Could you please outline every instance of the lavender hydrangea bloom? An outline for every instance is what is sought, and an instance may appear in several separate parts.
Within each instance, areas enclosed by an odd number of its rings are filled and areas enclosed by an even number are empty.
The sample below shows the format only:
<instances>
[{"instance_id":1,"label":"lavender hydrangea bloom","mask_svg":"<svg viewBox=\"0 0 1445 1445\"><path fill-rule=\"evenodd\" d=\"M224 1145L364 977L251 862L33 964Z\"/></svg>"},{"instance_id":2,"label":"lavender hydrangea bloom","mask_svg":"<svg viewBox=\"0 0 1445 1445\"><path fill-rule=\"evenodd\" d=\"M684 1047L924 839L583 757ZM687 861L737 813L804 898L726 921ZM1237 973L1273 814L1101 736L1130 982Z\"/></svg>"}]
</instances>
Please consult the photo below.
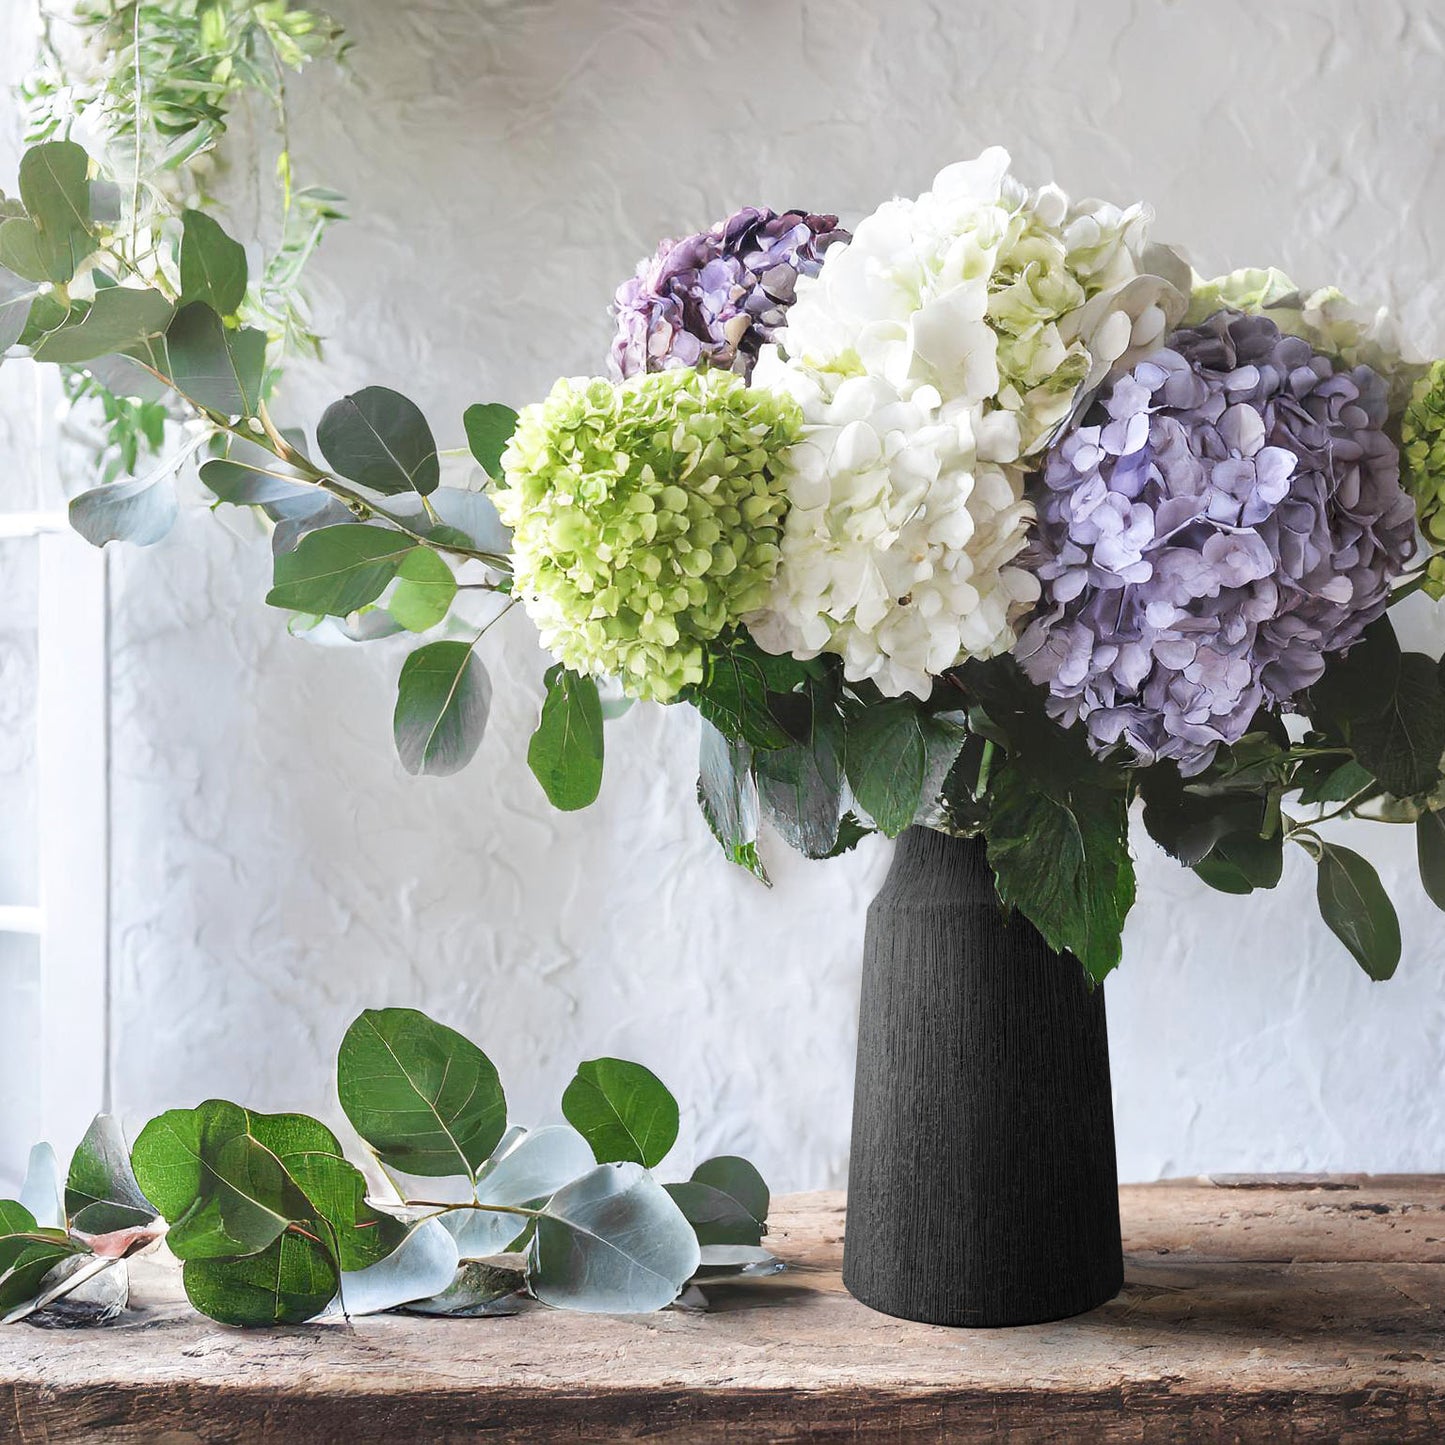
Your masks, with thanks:
<instances>
[{"instance_id":1,"label":"lavender hydrangea bloom","mask_svg":"<svg viewBox=\"0 0 1445 1445\"><path fill-rule=\"evenodd\" d=\"M1382 430L1387 410L1387 384L1367 366L1344 371L1264 317L1221 311L1202 324L1172 333L1166 346L1121 375L1049 454L1035 489L1039 528L1024 559L1042 582L1042 601L1015 652L1027 675L1050 689L1050 711L1064 723L1084 721L1093 751L1105 754L1121 742L1143 763L1172 758L1186 776L1206 768L1218 746L1239 740L1262 705L1284 707L1322 674L1325 654L1348 647L1386 607L1390 582L1414 550L1412 503L1400 486L1398 451Z\"/></svg>"},{"instance_id":2,"label":"lavender hydrangea bloom","mask_svg":"<svg viewBox=\"0 0 1445 1445\"><path fill-rule=\"evenodd\" d=\"M619 326L609 355L613 379L704 363L748 376L761 346L772 339L793 299L797 276L816 274L828 245L849 239L834 216L748 207L708 230L676 241L666 240L616 292L614 310Z\"/></svg>"}]
</instances>

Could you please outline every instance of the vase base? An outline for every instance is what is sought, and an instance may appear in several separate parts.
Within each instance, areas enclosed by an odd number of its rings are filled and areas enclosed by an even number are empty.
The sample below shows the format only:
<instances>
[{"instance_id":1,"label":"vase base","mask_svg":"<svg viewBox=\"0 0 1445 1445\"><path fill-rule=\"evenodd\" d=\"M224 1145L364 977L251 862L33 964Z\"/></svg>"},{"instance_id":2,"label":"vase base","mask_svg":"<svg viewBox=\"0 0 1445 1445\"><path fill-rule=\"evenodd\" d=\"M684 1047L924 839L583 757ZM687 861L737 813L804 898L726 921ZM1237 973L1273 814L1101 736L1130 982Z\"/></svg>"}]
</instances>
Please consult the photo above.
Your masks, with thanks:
<instances>
[{"instance_id":1,"label":"vase base","mask_svg":"<svg viewBox=\"0 0 1445 1445\"><path fill-rule=\"evenodd\" d=\"M937 1326L967 1329L1001 1329L1043 1324L1080 1316L1100 1307L1115 1298L1124 1286L1122 1269L1090 1291L1083 1291L1068 1298L1030 1304L1012 1303L1011 1307L970 1307L958 1302L939 1299L907 1300L894 1295L873 1294L866 1285L856 1282L845 1267L842 1281L851 1296L866 1307L891 1317Z\"/></svg>"}]
</instances>

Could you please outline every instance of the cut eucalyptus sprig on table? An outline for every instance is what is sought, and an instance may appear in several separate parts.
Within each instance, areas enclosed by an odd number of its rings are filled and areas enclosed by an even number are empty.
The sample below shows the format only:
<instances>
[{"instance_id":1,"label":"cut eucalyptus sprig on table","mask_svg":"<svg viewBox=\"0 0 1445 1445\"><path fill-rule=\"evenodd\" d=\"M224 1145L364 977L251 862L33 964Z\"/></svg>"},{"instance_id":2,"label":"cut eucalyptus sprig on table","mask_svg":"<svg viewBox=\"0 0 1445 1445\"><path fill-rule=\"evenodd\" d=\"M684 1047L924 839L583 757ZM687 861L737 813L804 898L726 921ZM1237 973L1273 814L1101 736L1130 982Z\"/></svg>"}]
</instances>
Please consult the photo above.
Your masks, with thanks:
<instances>
[{"instance_id":1,"label":"cut eucalyptus sprig on table","mask_svg":"<svg viewBox=\"0 0 1445 1445\"><path fill-rule=\"evenodd\" d=\"M653 1175L678 1139L679 1106L660 1080L640 1064L607 1057L581 1063L560 1104L567 1123L533 1130L510 1126L498 1071L476 1044L416 1010L365 1011L347 1030L336 1062L339 1101L391 1192L378 1198L328 1126L303 1114L265 1114L219 1098L163 1114L147 1123L129 1151L113 1118L99 1116L76 1152L63 1186L49 1145L36 1146L22 1200L0 1202L0 1318L30 1318L161 1236L181 1263L186 1295L198 1310L221 1323L242 1326L298 1323L326 1314L355 1316L397 1309L432 1315L476 1316L513 1313L528 1301L584 1312L635 1313L665 1308L695 1281L777 1267L765 1248L769 1191L753 1165L730 1155L707 1160L685 1181L662 1185Z\"/></svg>"}]
</instances>

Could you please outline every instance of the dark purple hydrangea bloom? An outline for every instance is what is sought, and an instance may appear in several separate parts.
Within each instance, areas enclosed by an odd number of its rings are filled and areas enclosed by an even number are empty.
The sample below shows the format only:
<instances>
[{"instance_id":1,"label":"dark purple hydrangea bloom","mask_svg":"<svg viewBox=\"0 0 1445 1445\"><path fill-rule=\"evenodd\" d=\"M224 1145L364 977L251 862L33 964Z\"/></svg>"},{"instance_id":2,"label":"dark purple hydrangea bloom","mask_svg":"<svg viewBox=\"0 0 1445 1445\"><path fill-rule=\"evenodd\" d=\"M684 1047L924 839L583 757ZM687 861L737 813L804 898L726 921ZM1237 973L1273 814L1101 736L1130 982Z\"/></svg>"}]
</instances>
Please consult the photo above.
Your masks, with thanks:
<instances>
[{"instance_id":1,"label":"dark purple hydrangea bloom","mask_svg":"<svg viewBox=\"0 0 1445 1445\"><path fill-rule=\"evenodd\" d=\"M706 232L664 242L616 292L614 310L619 326L609 357L614 379L703 363L749 376L761 346L772 339L793 300L797 276L817 274L826 247L849 236L837 227L837 217L793 210L780 214L765 208L744 208Z\"/></svg>"},{"instance_id":2,"label":"dark purple hydrangea bloom","mask_svg":"<svg viewBox=\"0 0 1445 1445\"><path fill-rule=\"evenodd\" d=\"M1397 449L1382 431L1387 407L1385 382L1367 366L1345 371L1263 317L1225 311L1170 336L1168 345L1117 378L1050 454L1034 487L1039 529L1024 559L1042 580L1042 602L1015 649L1025 673L1051 690L1050 712L1066 724L1083 719L1093 751L1103 754L1121 742L1142 762L1173 758L1186 776L1206 768L1219 745L1239 740L1262 705L1282 707L1322 675L1325 654L1348 647L1386 607L1390 582L1414 551L1413 507L1400 485Z\"/></svg>"}]
</instances>

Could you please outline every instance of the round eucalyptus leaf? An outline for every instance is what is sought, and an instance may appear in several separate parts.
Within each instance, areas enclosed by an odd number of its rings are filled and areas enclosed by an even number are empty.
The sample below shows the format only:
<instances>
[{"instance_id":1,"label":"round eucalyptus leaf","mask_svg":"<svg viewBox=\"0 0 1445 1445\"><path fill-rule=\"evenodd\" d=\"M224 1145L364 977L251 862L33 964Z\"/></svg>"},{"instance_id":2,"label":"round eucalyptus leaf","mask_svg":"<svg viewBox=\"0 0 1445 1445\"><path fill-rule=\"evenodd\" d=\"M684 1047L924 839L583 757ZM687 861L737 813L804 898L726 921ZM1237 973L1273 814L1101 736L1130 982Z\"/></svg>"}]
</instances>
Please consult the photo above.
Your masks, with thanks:
<instances>
[{"instance_id":1,"label":"round eucalyptus leaf","mask_svg":"<svg viewBox=\"0 0 1445 1445\"><path fill-rule=\"evenodd\" d=\"M395 576L416 545L403 534L380 526L340 524L308 532L293 549L274 558L274 584L265 601L270 605L304 613L343 616L375 600Z\"/></svg>"},{"instance_id":2,"label":"round eucalyptus leaf","mask_svg":"<svg viewBox=\"0 0 1445 1445\"><path fill-rule=\"evenodd\" d=\"M575 673L556 663L545 673L545 693L541 715L528 747L528 765L554 807L565 812L588 807L598 796L603 775L604 755L603 715L595 679Z\"/></svg>"},{"instance_id":3,"label":"round eucalyptus leaf","mask_svg":"<svg viewBox=\"0 0 1445 1445\"><path fill-rule=\"evenodd\" d=\"M100 1234L149 1224L158 1213L142 1192L131 1167L130 1153L119 1123L113 1115L103 1113L96 1116L73 1155L65 1188L65 1205L74 1228L88 1234Z\"/></svg>"},{"instance_id":4,"label":"round eucalyptus leaf","mask_svg":"<svg viewBox=\"0 0 1445 1445\"><path fill-rule=\"evenodd\" d=\"M215 219L201 210L187 209L183 214L179 266L182 301L203 301L222 316L234 315L245 299L248 271L244 246L229 236Z\"/></svg>"},{"instance_id":5,"label":"round eucalyptus leaf","mask_svg":"<svg viewBox=\"0 0 1445 1445\"><path fill-rule=\"evenodd\" d=\"M680 1113L675 1099L654 1073L638 1063L606 1057L581 1063L562 1097L563 1115L588 1142L598 1163L633 1162L650 1168L661 1162L677 1139Z\"/></svg>"},{"instance_id":6,"label":"round eucalyptus leaf","mask_svg":"<svg viewBox=\"0 0 1445 1445\"><path fill-rule=\"evenodd\" d=\"M169 459L160 468L143 477L107 483L84 492L71 499L68 508L69 520L75 531L95 546L103 546L112 541L126 541L139 546L154 545L170 533L179 511L173 479L175 462Z\"/></svg>"},{"instance_id":7,"label":"round eucalyptus leaf","mask_svg":"<svg viewBox=\"0 0 1445 1445\"><path fill-rule=\"evenodd\" d=\"M397 583L386 608L401 627L411 632L424 632L444 620L456 595L457 583L452 569L442 557L428 547L418 547L403 559L397 574Z\"/></svg>"},{"instance_id":8,"label":"round eucalyptus leaf","mask_svg":"<svg viewBox=\"0 0 1445 1445\"><path fill-rule=\"evenodd\" d=\"M340 1277L334 1260L324 1244L293 1231L282 1234L267 1249L247 1257L186 1260L182 1279L188 1298L199 1311L219 1323L242 1327L301 1324L323 1312L335 1296Z\"/></svg>"},{"instance_id":9,"label":"round eucalyptus leaf","mask_svg":"<svg viewBox=\"0 0 1445 1445\"><path fill-rule=\"evenodd\" d=\"M1415 823L1418 869L1424 891L1437 908L1445 910L1445 812L1436 810L1423 813Z\"/></svg>"},{"instance_id":10,"label":"round eucalyptus leaf","mask_svg":"<svg viewBox=\"0 0 1445 1445\"><path fill-rule=\"evenodd\" d=\"M491 1153L505 1130L505 1098L495 1066L479 1048L460 1034L409 1008L365 1011L347 1030L338 1055L337 1080L341 1104L352 1124L386 1165L419 1177L472 1176Z\"/></svg>"},{"instance_id":11,"label":"round eucalyptus leaf","mask_svg":"<svg viewBox=\"0 0 1445 1445\"><path fill-rule=\"evenodd\" d=\"M343 477L386 495L410 491L426 495L437 489L441 470L433 435L420 409L403 395L383 387L367 387L328 406L317 428L317 444L330 465Z\"/></svg>"},{"instance_id":12,"label":"round eucalyptus leaf","mask_svg":"<svg viewBox=\"0 0 1445 1445\"><path fill-rule=\"evenodd\" d=\"M67 1226L65 1201L58 1159L52 1146L47 1142L39 1142L31 1148L18 1202L33 1215L36 1225L43 1229L65 1230Z\"/></svg>"},{"instance_id":13,"label":"round eucalyptus leaf","mask_svg":"<svg viewBox=\"0 0 1445 1445\"><path fill-rule=\"evenodd\" d=\"M343 1271L340 1277L339 1303L347 1315L366 1315L393 1309L408 1303L438 1295L450 1287L457 1273L459 1258L457 1243L438 1219L429 1219L414 1226L398 1246L383 1259L360 1271Z\"/></svg>"},{"instance_id":14,"label":"round eucalyptus leaf","mask_svg":"<svg viewBox=\"0 0 1445 1445\"><path fill-rule=\"evenodd\" d=\"M394 741L403 767L412 774L448 777L464 768L473 758L485 732L492 692L490 678L468 643L441 640L426 645L411 653L402 666L393 721Z\"/></svg>"},{"instance_id":15,"label":"round eucalyptus leaf","mask_svg":"<svg viewBox=\"0 0 1445 1445\"><path fill-rule=\"evenodd\" d=\"M662 1309L677 1297L700 1264L700 1252L693 1229L666 1191L638 1164L603 1164L556 1193L541 1212L530 1249L529 1285L538 1299L551 1306L587 1312L638 1313Z\"/></svg>"},{"instance_id":16,"label":"round eucalyptus leaf","mask_svg":"<svg viewBox=\"0 0 1445 1445\"><path fill-rule=\"evenodd\" d=\"M492 478L501 476L500 458L518 422L518 413L511 408L501 404L474 404L466 409L463 420L469 447L475 459Z\"/></svg>"},{"instance_id":17,"label":"round eucalyptus leaf","mask_svg":"<svg viewBox=\"0 0 1445 1445\"><path fill-rule=\"evenodd\" d=\"M173 303L159 292L151 289L114 286L98 291L89 309L79 322L48 333L35 348L33 354L35 360L54 364L77 364L129 349L165 332L174 311Z\"/></svg>"}]
</instances>

